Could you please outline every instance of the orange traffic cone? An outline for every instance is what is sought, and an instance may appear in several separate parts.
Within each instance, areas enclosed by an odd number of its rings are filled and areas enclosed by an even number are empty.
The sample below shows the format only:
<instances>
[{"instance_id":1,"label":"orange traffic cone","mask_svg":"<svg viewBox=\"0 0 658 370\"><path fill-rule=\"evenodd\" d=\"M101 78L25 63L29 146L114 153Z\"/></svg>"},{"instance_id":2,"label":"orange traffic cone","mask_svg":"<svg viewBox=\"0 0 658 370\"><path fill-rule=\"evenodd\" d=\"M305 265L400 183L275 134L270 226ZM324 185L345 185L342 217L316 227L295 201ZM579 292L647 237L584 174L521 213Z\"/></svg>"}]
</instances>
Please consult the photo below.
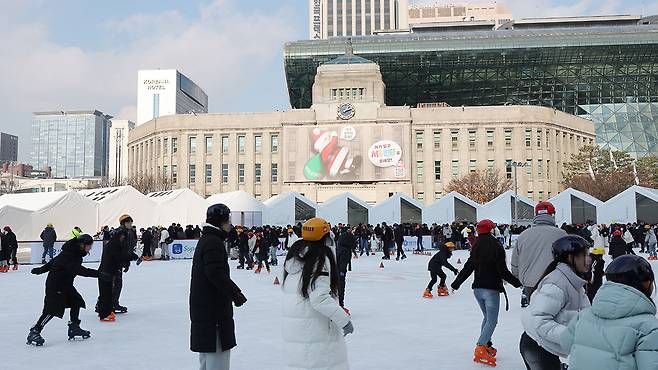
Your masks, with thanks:
<instances>
[{"instance_id":1,"label":"orange traffic cone","mask_svg":"<svg viewBox=\"0 0 658 370\"><path fill-rule=\"evenodd\" d=\"M273 283L275 285L280 285L280 282L278 278L279 277L275 277L275 279Z\"/></svg>"},{"instance_id":2,"label":"orange traffic cone","mask_svg":"<svg viewBox=\"0 0 658 370\"><path fill-rule=\"evenodd\" d=\"M459 259L458 258L457 264L461 264L461 260Z\"/></svg>"},{"instance_id":3,"label":"orange traffic cone","mask_svg":"<svg viewBox=\"0 0 658 370\"><path fill-rule=\"evenodd\" d=\"M380 264L379 268L382 269L384 268L384 266L383 262L380 262Z\"/></svg>"}]
</instances>

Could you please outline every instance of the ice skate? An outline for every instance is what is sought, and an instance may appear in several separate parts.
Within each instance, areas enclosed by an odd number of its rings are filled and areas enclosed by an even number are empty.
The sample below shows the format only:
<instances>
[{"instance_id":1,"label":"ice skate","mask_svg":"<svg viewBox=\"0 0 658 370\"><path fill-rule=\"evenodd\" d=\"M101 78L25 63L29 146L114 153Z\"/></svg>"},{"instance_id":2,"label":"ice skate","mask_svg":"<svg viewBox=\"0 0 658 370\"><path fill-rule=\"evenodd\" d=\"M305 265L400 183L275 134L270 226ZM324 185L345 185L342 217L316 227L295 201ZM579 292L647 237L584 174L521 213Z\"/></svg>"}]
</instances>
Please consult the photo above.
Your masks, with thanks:
<instances>
[{"instance_id":1,"label":"ice skate","mask_svg":"<svg viewBox=\"0 0 658 370\"><path fill-rule=\"evenodd\" d=\"M28 335L26 344L31 345L39 346L43 346L45 342L44 338L40 335L40 330L36 327L32 327Z\"/></svg>"},{"instance_id":2,"label":"ice skate","mask_svg":"<svg viewBox=\"0 0 658 370\"><path fill-rule=\"evenodd\" d=\"M79 325L79 322L69 322L68 327L68 341L76 339L76 337L79 337L83 339L87 339L90 338L90 332L86 330L81 329Z\"/></svg>"},{"instance_id":3,"label":"ice skate","mask_svg":"<svg viewBox=\"0 0 658 370\"><path fill-rule=\"evenodd\" d=\"M18 269L18 263L15 263L12 268L12 270L17 271Z\"/></svg>"},{"instance_id":4,"label":"ice skate","mask_svg":"<svg viewBox=\"0 0 658 370\"><path fill-rule=\"evenodd\" d=\"M425 298L432 299L433 297L433 296L430 290L426 288L423 293L423 298Z\"/></svg>"},{"instance_id":5,"label":"ice skate","mask_svg":"<svg viewBox=\"0 0 658 370\"><path fill-rule=\"evenodd\" d=\"M401 258L403 260L407 258L406 254L403 254Z\"/></svg>"},{"instance_id":6,"label":"ice skate","mask_svg":"<svg viewBox=\"0 0 658 370\"><path fill-rule=\"evenodd\" d=\"M480 363L486 365L494 367L496 366L496 358L492 356L489 352L488 347L484 345L477 345L474 351L474 362Z\"/></svg>"},{"instance_id":7,"label":"ice skate","mask_svg":"<svg viewBox=\"0 0 658 370\"><path fill-rule=\"evenodd\" d=\"M449 293L448 289L444 286L439 286L437 289L437 295L440 296L448 296L449 294Z\"/></svg>"},{"instance_id":8,"label":"ice skate","mask_svg":"<svg viewBox=\"0 0 658 370\"><path fill-rule=\"evenodd\" d=\"M107 317L103 318L100 319L101 322L114 322L116 321L116 317L114 312L111 312Z\"/></svg>"},{"instance_id":9,"label":"ice skate","mask_svg":"<svg viewBox=\"0 0 658 370\"><path fill-rule=\"evenodd\" d=\"M270 273L271 273L271 270L268 266L267 268L267 272Z\"/></svg>"},{"instance_id":10,"label":"ice skate","mask_svg":"<svg viewBox=\"0 0 658 370\"><path fill-rule=\"evenodd\" d=\"M114 307L114 313L119 314L127 313L128 310L127 307L119 305L118 305Z\"/></svg>"},{"instance_id":11,"label":"ice skate","mask_svg":"<svg viewBox=\"0 0 658 370\"><path fill-rule=\"evenodd\" d=\"M494 357L497 355L497 349L493 347L493 345L491 341L490 340L487 344L487 349L490 355Z\"/></svg>"},{"instance_id":12,"label":"ice skate","mask_svg":"<svg viewBox=\"0 0 658 370\"><path fill-rule=\"evenodd\" d=\"M46 264L46 260L44 259L42 259L41 264Z\"/></svg>"},{"instance_id":13,"label":"ice skate","mask_svg":"<svg viewBox=\"0 0 658 370\"><path fill-rule=\"evenodd\" d=\"M239 266L238 264L237 269L244 269L244 266L240 265Z\"/></svg>"},{"instance_id":14,"label":"ice skate","mask_svg":"<svg viewBox=\"0 0 658 370\"><path fill-rule=\"evenodd\" d=\"M254 273L259 274L261 273L261 267L259 266L254 272Z\"/></svg>"}]
</instances>

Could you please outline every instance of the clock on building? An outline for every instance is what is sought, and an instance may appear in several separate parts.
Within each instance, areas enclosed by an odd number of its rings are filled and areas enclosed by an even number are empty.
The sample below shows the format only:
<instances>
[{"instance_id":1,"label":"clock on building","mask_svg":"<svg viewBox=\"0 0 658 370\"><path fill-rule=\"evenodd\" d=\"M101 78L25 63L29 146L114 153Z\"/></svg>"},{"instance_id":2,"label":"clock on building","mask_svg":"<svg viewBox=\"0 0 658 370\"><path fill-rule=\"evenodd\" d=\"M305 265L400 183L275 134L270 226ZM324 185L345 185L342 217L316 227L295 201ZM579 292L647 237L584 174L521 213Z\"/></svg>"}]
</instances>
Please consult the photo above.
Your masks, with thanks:
<instances>
[{"instance_id":1,"label":"clock on building","mask_svg":"<svg viewBox=\"0 0 658 370\"><path fill-rule=\"evenodd\" d=\"M338 112L338 118L342 119L343 120L348 120L355 116L355 107L350 103L343 103L338 106L337 114Z\"/></svg>"}]
</instances>

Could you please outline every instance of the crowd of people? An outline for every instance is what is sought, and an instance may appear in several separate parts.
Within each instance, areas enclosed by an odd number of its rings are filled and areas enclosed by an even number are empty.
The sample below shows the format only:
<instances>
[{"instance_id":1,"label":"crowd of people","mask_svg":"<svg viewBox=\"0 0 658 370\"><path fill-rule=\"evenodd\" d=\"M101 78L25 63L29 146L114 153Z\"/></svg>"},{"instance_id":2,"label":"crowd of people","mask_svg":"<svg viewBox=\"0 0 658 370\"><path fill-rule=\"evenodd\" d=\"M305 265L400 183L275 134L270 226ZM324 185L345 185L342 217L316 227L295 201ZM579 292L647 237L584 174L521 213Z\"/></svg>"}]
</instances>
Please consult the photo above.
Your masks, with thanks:
<instances>
[{"instance_id":1,"label":"crowd of people","mask_svg":"<svg viewBox=\"0 0 658 370\"><path fill-rule=\"evenodd\" d=\"M52 253L57 236L52 225L48 224L41 234L44 248L42 266L31 269L32 274L47 274L43 312L29 331L27 343L42 346L45 341L41 334L44 327L53 317L62 318L66 308L70 310L68 339L89 338L92 333L81 328L79 313L86 303L73 284L75 276L97 278L99 291L95 309L101 322L113 322L128 309L119 303L123 274L129 271L131 263L151 260L159 247L162 260L169 260L169 245L176 239L198 239L193 259L190 287L191 350L199 353L200 369L230 369L230 349L236 345L233 306L240 307L248 300L230 276L229 258L238 260L237 268L260 272L278 263L277 255L285 255L283 270L283 334L289 367L312 369L348 369L347 347L343 337L354 332L349 309L345 307L346 278L354 258L382 253L382 259L403 260L407 257L403 246L406 237L416 237L415 250L424 252L423 237L430 236L431 248L438 250L428 262L430 280L421 297L433 299L433 286L438 282L437 296L450 296L444 267L457 275L449 286L454 294L473 274L473 295L483 315L481 329L475 344L473 361L496 367L498 349L493 346L493 335L497 326L502 294L509 309L505 283L521 290L522 322L524 332L520 334L519 347L526 368L530 370L563 369L561 358L569 358L569 369L614 368L655 369L658 362L658 322L652 296L655 290L653 270L645 258L637 254L648 253L648 259L656 259L657 226L643 223L604 225L592 223L556 226L555 209L549 202L540 202L535 209L536 215L529 226L497 225L490 220L429 226L425 224L330 225L324 220L316 218L295 225L247 227L230 225L230 209L221 204L209 207L203 227L189 225L184 229L178 224L137 229L129 215L121 215L118 228L105 227L93 237L74 227L58 255ZM17 270L15 235L8 225L1 234L0 272L6 271L10 261ZM98 270L82 267L83 258L91 251L94 240L102 240L102 255ZM450 263L453 250L468 249L470 255L460 271ZM613 260L606 269L603 257L606 248ZM505 249L513 248L509 269Z\"/></svg>"}]
</instances>

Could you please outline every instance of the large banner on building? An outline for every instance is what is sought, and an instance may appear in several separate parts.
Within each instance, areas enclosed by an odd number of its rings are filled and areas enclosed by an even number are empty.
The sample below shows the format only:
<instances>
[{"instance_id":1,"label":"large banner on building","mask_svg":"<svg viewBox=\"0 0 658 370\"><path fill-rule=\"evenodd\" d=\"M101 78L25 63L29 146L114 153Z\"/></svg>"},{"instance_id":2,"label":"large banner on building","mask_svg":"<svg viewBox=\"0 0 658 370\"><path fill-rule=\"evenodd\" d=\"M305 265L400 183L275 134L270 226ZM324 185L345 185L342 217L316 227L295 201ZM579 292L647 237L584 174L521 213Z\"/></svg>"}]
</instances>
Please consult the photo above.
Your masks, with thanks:
<instances>
[{"instance_id":1,"label":"large banner on building","mask_svg":"<svg viewBox=\"0 0 658 370\"><path fill-rule=\"evenodd\" d=\"M305 126L285 126L283 132L285 144L284 159L284 178L286 182L344 182L367 181L398 181L410 179L410 125L400 124L345 124L339 125Z\"/></svg>"}]
</instances>

